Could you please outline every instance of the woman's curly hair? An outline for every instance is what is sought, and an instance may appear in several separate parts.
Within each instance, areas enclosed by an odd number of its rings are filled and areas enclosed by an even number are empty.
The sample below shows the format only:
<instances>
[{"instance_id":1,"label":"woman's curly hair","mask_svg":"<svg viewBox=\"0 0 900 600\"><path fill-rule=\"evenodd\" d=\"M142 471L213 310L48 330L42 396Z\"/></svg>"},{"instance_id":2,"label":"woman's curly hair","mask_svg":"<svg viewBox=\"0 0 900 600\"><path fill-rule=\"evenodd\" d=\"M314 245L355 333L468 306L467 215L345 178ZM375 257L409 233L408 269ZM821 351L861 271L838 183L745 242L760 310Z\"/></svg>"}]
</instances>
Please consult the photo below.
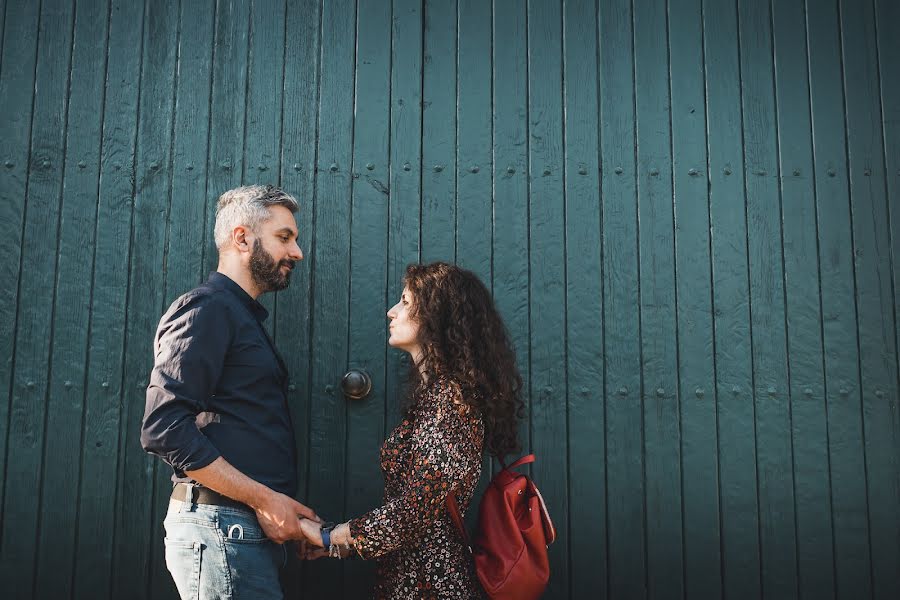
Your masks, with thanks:
<instances>
[{"instance_id":1,"label":"woman's curly hair","mask_svg":"<svg viewBox=\"0 0 900 600\"><path fill-rule=\"evenodd\" d=\"M418 364L411 365L410 376L411 390L421 389L424 382L447 378L459 385L465 403L479 410L485 425L485 447L489 453L501 460L508 454L519 451L517 420L523 416L524 406L521 396L522 380L517 368L515 355L507 331L488 290L474 273L451 264L438 262L427 265L413 264L407 267L404 281L412 296L411 317L418 326L418 340L422 353Z\"/></svg>"}]
</instances>

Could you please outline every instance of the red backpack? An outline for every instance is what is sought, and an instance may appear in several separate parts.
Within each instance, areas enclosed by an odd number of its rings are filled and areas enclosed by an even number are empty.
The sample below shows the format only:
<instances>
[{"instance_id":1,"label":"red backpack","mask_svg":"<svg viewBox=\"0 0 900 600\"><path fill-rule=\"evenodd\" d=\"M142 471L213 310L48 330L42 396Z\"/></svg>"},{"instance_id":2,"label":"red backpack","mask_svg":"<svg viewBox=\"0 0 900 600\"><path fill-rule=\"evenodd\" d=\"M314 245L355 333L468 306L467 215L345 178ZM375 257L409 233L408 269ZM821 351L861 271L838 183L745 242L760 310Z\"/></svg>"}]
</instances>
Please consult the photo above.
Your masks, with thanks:
<instances>
[{"instance_id":1,"label":"red backpack","mask_svg":"<svg viewBox=\"0 0 900 600\"><path fill-rule=\"evenodd\" d=\"M536 461L533 453L503 467L492 479L484 493L479 509L479 528L474 540L470 541L460 514L455 492L448 494L446 502L451 517L474 558L476 573L487 596L493 600L529 600L539 598L548 583L550 571L547 548L556 539L556 532L539 490L527 476L511 471L516 467Z\"/></svg>"}]
</instances>

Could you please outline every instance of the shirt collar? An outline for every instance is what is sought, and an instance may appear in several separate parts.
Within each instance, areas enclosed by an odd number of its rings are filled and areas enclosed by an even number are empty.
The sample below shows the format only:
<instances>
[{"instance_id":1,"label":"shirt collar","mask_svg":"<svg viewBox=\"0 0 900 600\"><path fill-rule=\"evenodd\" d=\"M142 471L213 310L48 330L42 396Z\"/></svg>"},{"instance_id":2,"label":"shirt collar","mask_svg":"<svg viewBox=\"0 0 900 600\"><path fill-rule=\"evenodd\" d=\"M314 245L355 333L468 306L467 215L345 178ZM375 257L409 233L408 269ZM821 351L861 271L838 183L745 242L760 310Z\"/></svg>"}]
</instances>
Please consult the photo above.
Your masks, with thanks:
<instances>
[{"instance_id":1,"label":"shirt collar","mask_svg":"<svg viewBox=\"0 0 900 600\"><path fill-rule=\"evenodd\" d=\"M227 276L219 272L215 271L210 273L208 281L213 287L227 290L234 294L247 308L254 317L261 323L267 319L268 315L267 309L254 299L237 283Z\"/></svg>"}]
</instances>

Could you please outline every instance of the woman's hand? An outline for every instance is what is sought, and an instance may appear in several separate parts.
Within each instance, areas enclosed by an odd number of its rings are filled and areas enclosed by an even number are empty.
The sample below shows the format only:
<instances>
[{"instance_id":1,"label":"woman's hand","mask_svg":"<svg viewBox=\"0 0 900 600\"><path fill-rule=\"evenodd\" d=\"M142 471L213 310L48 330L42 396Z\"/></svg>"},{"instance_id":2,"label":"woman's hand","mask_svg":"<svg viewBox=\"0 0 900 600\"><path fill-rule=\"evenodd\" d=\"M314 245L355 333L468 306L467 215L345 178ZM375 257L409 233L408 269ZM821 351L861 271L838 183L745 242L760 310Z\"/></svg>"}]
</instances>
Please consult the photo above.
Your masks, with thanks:
<instances>
[{"instance_id":1,"label":"woman's hand","mask_svg":"<svg viewBox=\"0 0 900 600\"><path fill-rule=\"evenodd\" d=\"M309 545L320 547L321 549L324 545L322 539L321 529L322 527L321 523L308 519L304 518L300 520L300 528Z\"/></svg>"}]
</instances>

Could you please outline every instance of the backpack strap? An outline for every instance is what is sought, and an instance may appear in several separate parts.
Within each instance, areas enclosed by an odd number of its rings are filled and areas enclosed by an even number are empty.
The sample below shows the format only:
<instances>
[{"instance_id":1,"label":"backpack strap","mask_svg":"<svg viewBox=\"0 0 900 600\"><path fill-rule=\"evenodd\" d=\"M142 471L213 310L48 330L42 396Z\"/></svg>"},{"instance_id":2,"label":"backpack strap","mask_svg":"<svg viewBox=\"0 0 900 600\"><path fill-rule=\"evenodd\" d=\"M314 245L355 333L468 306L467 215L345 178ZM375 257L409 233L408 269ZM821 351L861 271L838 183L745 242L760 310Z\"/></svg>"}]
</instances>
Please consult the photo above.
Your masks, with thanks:
<instances>
[{"instance_id":1,"label":"backpack strap","mask_svg":"<svg viewBox=\"0 0 900 600\"><path fill-rule=\"evenodd\" d=\"M470 553L472 553L471 541L465 528L459 509L455 491L450 491L446 497L446 503L451 519L456 527L464 543L469 550Z\"/></svg>"},{"instance_id":2,"label":"backpack strap","mask_svg":"<svg viewBox=\"0 0 900 600\"><path fill-rule=\"evenodd\" d=\"M508 466L503 465L503 469L512 469L522 465L532 463L536 461L536 458L534 454L530 454L520 458Z\"/></svg>"}]
</instances>

